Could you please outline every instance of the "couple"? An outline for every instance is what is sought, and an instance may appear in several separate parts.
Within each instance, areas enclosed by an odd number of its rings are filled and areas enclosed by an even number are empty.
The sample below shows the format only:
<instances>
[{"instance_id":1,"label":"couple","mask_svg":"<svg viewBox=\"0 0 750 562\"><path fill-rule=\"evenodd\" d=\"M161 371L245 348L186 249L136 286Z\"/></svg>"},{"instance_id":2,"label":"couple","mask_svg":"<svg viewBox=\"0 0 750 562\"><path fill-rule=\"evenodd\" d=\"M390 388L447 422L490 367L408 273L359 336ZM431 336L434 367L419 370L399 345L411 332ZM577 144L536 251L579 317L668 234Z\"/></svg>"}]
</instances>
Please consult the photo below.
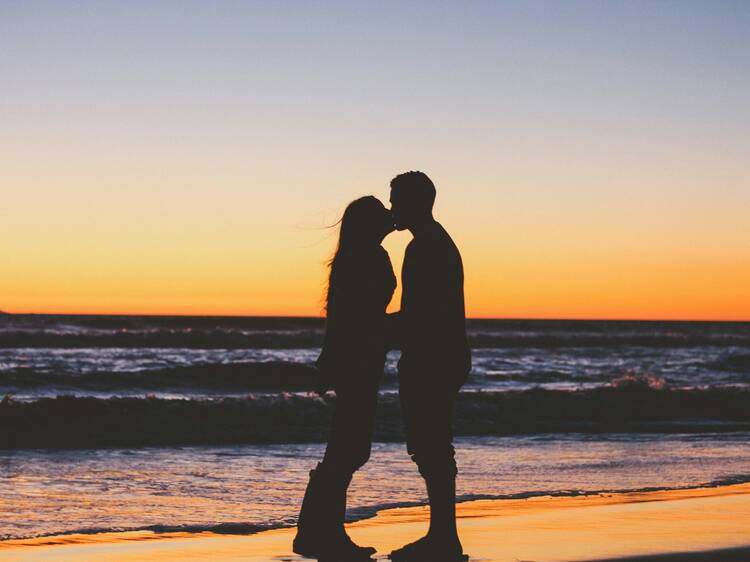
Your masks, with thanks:
<instances>
[{"instance_id":1,"label":"couple","mask_svg":"<svg viewBox=\"0 0 750 562\"><path fill-rule=\"evenodd\" d=\"M391 559L398 562L452 562L466 559L455 526L455 480L457 472L452 441L453 404L471 369L471 356L466 336L462 262L459 251L444 228L432 216L436 188L425 173L413 171L396 176L391 182L390 213L376 197L361 197L348 205L341 220L338 247L330 263L325 340L317 365L323 389L332 388L337 396L333 424L324 458L310 474L293 547L298 554L335 562L369 560L375 549L356 545L343 530L347 489L355 471L366 463L370 454L379 383L383 373L386 351L391 346L402 350L398 366L399 392L408 450L426 484L430 507L430 528L426 536L391 553ZM403 260L401 310L393 314L385 314L396 284L389 256L380 243L392 230L409 230L413 236Z\"/></svg>"}]
</instances>

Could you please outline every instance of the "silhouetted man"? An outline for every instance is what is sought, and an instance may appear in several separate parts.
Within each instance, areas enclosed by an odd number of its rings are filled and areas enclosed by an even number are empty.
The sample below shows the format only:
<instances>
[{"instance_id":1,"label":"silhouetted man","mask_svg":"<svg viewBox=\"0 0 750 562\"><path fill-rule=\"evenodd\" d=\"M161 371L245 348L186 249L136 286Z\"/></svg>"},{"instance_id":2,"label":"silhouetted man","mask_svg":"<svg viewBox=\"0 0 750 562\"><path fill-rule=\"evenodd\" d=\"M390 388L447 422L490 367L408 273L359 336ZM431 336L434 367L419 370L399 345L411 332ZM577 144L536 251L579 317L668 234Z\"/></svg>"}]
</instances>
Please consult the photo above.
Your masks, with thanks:
<instances>
[{"instance_id":1,"label":"silhouetted man","mask_svg":"<svg viewBox=\"0 0 750 562\"><path fill-rule=\"evenodd\" d=\"M403 263L401 309L393 317L402 352L398 366L400 398L407 439L407 449L425 481L430 505L430 528L425 537L391 553L391 558L397 561L428 560L437 562L466 559L457 533L455 514L455 480L457 472L452 441L452 418L455 399L471 368L471 356L466 335L462 261L458 249L444 228L433 218L432 210L436 192L432 181L422 172L414 171L399 175L391 181L391 204L394 223L397 230L409 229L413 237L406 250Z\"/></svg>"}]
</instances>

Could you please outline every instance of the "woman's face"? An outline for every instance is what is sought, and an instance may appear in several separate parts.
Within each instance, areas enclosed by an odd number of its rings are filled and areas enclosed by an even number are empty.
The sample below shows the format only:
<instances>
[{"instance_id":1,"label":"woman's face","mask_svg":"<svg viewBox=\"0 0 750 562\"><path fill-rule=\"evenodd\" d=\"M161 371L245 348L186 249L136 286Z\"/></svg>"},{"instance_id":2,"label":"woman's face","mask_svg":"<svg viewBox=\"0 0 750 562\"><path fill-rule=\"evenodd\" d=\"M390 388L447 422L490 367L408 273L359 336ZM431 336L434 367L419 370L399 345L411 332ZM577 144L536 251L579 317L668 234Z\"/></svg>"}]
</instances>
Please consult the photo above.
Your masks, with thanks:
<instances>
[{"instance_id":1,"label":"woman's face","mask_svg":"<svg viewBox=\"0 0 750 562\"><path fill-rule=\"evenodd\" d=\"M379 218L377 223L380 229L379 234L381 241L389 234L395 230L393 218L391 213L378 199L378 206L377 206Z\"/></svg>"}]
</instances>

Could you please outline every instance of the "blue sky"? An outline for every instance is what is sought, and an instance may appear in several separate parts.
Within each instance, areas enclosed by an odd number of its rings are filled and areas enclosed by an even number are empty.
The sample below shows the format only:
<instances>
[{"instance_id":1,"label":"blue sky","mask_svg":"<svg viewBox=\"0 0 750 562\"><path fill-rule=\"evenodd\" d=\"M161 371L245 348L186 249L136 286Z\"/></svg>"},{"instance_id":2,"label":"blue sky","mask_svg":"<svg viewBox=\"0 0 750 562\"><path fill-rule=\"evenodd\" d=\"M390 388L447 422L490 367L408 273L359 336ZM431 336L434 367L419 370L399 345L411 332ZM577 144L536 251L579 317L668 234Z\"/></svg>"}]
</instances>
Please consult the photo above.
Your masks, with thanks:
<instances>
[{"instance_id":1,"label":"blue sky","mask_svg":"<svg viewBox=\"0 0 750 562\"><path fill-rule=\"evenodd\" d=\"M333 242L319 228L334 221L349 199L369 192L387 200L387 180L407 168L427 171L439 185L437 212L462 244L475 278L468 280L477 308L492 314L576 314L561 303L578 302L593 291L601 307L580 314L671 314L655 304L679 293L678 309L690 316L690 301L704 302L697 314L730 314L733 300L746 298L734 285L749 278L750 243L745 224L750 202L750 3L744 2L42 2L0 2L0 65L3 83L0 138L4 208L0 212L0 235L14 242L0 254L16 279L31 275L50 281L37 287L6 286L13 307L85 307L84 279L95 279L111 290L122 270L102 264L114 256L138 272L166 262L175 280L196 272L184 267L228 268L237 263L263 263L287 280L278 294L258 289L268 283L247 271L238 277L263 298L231 293L243 312L268 301L302 311L319 289L320 266ZM674 285L691 272L713 269L727 286L715 303L708 283L683 291ZM171 282L158 290L139 285L120 305L131 310L139 298L157 304ZM631 286L609 289L608 271L628 271L629 266L643 273ZM199 305L220 281L209 280L172 307ZM531 281L560 273L575 280L567 293ZM54 257L65 251L73 257L63 269L69 300L54 294L62 271ZM397 263L406 239L397 234L387 241ZM651 278L662 292L647 289Z\"/></svg>"}]
</instances>

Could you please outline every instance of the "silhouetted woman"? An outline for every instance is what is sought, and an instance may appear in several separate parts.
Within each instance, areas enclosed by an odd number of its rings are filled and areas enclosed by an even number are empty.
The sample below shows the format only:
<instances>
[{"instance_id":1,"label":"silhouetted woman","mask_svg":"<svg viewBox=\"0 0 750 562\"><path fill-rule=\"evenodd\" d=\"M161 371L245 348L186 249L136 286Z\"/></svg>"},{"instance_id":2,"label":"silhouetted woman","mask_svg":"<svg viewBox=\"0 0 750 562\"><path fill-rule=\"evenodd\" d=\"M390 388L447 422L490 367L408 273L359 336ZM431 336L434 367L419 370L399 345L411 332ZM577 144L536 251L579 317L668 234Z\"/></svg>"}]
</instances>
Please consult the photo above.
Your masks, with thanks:
<instances>
[{"instance_id":1,"label":"silhouetted woman","mask_svg":"<svg viewBox=\"0 0 750 562\"><path fill-rule=\"evenodd\" d=\"M389 257L380 242L394 229L390 213L377 198L367 195L348 204L341 220L338 246L331 261L326 306L326 328L323 349L316 363L323 388L332 388L337 395L332 428L323 460L311 472L299 517L297 534L294 541L294 552L314 558L332 558L350 560L369 559L375 548L357 546L347 535L344 528L347 489L355 471L369 460L379 383L383 373L386 352L384 342L385 310L397 285Z\"/></svg>"}]
</instances>

